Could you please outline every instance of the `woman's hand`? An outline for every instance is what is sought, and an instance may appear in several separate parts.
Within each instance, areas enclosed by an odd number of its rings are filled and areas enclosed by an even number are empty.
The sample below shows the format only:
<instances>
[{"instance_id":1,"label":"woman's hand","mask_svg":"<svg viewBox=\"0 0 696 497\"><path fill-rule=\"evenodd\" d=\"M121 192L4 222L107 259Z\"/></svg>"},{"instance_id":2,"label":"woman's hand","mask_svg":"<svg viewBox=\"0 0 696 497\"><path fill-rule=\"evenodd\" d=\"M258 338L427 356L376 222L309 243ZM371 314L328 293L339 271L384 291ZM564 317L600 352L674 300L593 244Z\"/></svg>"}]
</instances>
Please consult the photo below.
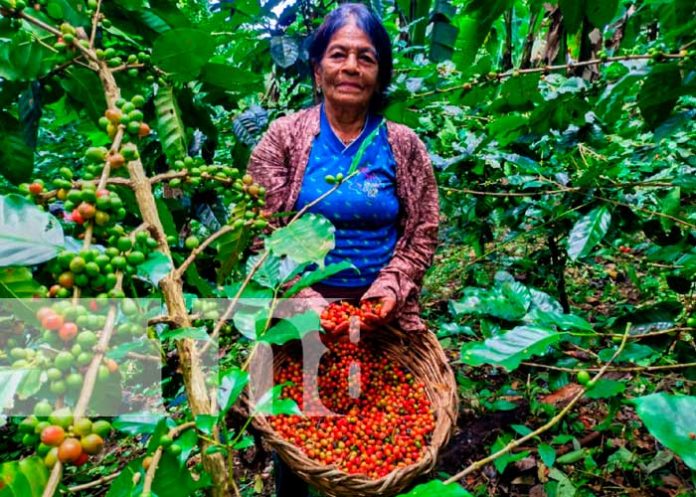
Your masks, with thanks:
<instances>
[{"instance_id":1,"label":"woman's hand","mask_svg":"<svg viewBox=\"0 0 696 497\"><path fill-rule=\"evenodd\" d=\"M372 331L386 324L391 321L393 312L396 306L396 299L389 297L384 297L382 298L366 300L362 302L370 302L373 307L377 307L376 313L366 313L361 324L361 329L368 331Z\"/></svg>"}]
</instances>

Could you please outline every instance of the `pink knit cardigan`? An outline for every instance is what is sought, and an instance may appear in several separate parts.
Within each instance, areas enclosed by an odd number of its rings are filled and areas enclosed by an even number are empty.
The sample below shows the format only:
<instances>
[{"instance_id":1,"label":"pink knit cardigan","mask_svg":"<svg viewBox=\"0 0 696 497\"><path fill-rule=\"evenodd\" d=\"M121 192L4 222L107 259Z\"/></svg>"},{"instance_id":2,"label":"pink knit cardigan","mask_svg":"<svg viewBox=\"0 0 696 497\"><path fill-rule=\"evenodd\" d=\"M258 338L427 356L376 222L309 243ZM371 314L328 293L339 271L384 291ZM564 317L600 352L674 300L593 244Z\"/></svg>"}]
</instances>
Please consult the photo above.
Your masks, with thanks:
<instances>
[{"instance_id":1,"label":"pink knit cardigan","mask_svg":"<svg viewBox=\"0 0 696 497\"><path fill-rule=\"evenodd\" d=\"M414 132L406 126L387 121L387 135L396 164L396 187L401 209L398 221L399 235L392 259L381 271L363 298L393 297L397 302L394 317L400 328L408 331L425 330L425 325L421 319L418 301L424 273L430 264L436 247L439 217L438 192L431 163L424 145ZM266 187L266 208L272 212L292 211L300 190L313 141L320 130L320 105L309 108L275 120L252 152L248 166L248 171L258 183ZM298 297L319 297L318 293L310 288L300 293Z\"/></svg>"}]
</instances>

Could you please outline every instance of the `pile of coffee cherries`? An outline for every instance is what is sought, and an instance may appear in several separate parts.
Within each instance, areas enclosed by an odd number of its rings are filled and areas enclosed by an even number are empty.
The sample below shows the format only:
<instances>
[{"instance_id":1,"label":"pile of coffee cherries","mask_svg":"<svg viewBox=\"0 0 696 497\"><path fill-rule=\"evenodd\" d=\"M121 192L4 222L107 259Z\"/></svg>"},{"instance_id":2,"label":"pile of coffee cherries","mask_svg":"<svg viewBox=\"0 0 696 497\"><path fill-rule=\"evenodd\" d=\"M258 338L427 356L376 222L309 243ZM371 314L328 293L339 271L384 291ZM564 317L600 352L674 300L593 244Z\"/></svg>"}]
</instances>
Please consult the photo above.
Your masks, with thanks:
<instances>
[{"instance_id":1,"label":"pile of coffee cherries","mask_svg":"<svg viewBox=\"0 0 696 497\"><path fill-rule=\"evenodd\" d=\"M325 465L332 465L349 474L362 474L372 479L381 478L396 469L416 463L422 456L435 425L434 415L424 385L403 368L391 362L389 358L376 354L365 343L339 342L328 342L329 351L322 357L317 377L304 376L301 360L290 359L275 372L276 383L291 382L292 386L286 387L282 396L295 400L305 415L279 415L270 418L270 423L280 436L299 447L307 456Z\"/></svg>"}]
</instances>

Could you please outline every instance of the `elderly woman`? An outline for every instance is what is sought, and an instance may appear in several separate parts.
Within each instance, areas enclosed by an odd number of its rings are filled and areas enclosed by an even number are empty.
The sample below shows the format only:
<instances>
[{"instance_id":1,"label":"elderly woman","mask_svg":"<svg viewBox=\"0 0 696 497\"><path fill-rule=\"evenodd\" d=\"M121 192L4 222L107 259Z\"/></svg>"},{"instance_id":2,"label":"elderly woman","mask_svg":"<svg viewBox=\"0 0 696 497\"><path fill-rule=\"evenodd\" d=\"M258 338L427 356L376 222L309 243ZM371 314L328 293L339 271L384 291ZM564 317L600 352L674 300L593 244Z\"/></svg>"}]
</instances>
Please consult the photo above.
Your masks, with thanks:
<instances>
[{"instance_id":1,"label":"elderly woman","mask_svg":"<svg viewBox=\"0 0 696 497\"><path fill-rule=\"evenodd\" d=\"M278 119L272 123L250 158L248 170L258 182L266 187L266 206L271 211L298 211L333 187L325 181L326 175L347 175L353 160L365 141L369 140L358 166L358 173L309 210L327 217L335 226L336 247L327 255L327 263L349 260L361 272L345 271L302 293L301 297L318 297L381 301L381 321L394 321L404 330L423 330L418 301L423 274L430 264L437 241L438 219L438 196L433 172L425 147L413 131L404 126L386 120L378 114L385 102L385 92L391 80L392 63L391 44L385 29L373 13L362 4L344 4L328 15L316 34L310 49L310 56L317 93L323 97L319 105Z\"/></svg>"},{"instance_id":2,"label":"elderly woman","mask_svg":"<svg viewBox=\"0 0 696 497\"><path fill-rule=\"evenodd\" d=\"M272 123L250 158L248 170L258 182L266 187L266 206L271 211L289 211L302 209L334 186L326 182L326 176L348 176L355 157L362 151L356 173L342 183L337 190L310 208L310 212L321 214L334 223L336 246L327 256L327 263L349 260L360 272L344 271L304 291L300 296L362 301L368 300L381 303L380 315L364 325L368 328L392 321L405 330L417 332L425 329L419 315L418 299L423 275L430 264L437 241L438 221L438 195L432 167L425 147L413 131L402 125L387 121L379 114L385 102L385 93L391 81L392 51L388 34L376 16L362 4L343 4L328 15L316 33L310 48L310 59L316 91L321 100L319 105L278 119ZM280 464L277 496L303 497L306 488Z\"/></svg>"}]
</instances>

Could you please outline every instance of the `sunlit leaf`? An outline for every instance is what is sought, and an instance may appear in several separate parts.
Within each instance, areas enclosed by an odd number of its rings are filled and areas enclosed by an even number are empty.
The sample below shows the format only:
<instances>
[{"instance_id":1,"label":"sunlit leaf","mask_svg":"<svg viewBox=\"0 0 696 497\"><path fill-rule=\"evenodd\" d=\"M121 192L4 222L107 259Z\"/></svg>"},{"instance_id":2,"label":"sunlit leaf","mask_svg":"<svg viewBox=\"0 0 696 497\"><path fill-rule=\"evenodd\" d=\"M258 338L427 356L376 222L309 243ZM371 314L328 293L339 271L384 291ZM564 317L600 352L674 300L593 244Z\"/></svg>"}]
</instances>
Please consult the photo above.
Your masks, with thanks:
<instances>
[{"instance_id":1,"label":"sunlit leaf","mask_svg":"<svg viewBox=\"0 0 696 497\"><path fill-rule=\"evenodd\" d=\"M602 240L608 231L611 220L611 214L606 206L601 206L579 219L573 227L568 236L568 254L570 259L574 261L581 257L588 255L593 248Z\"/></svg>"}]
</instances>

